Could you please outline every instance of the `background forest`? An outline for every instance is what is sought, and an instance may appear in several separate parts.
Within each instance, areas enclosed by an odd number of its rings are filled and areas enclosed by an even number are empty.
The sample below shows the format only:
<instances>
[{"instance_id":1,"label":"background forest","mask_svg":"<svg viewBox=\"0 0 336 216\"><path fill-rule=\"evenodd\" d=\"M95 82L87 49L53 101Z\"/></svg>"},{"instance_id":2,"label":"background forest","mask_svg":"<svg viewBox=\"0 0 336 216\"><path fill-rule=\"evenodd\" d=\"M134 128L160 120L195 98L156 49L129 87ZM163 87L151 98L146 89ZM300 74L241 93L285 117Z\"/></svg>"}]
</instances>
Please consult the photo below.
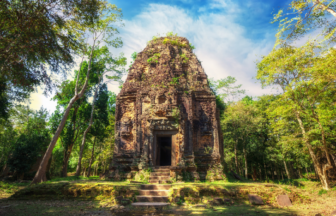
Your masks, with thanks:
<instances>
[{"instance_id":1,"label":"background forest","mask_svg":"<svg viewBox=\"0 0 336 216\"><path fill-rule=\"evenodd\" d=\"M64 1L28 1L24 3L15 1L2 1L0 23L2 29L0 47L0 164L2 177L14 180L32 180L36 183L55 178L71 175L87 177L101 175L107 171L113 154L116 93L107 90L107 84L122 85L122 78L126 73L126 59L123 55L113 56L110 48L120 48L123 44L121 38L117 37L119 28L123 26L121 10L115 6L102 1L84 0ZM280 10L274 17L274 22L280 24L273 51L257 61L255 77L263 87L275 88L279 89L278 93L254 97L247 96L243 86L236 84L236 78L229 76L224 79L209 79L212 90L217 97L217 104L221 112L221 127L224 140L224 170L229 176L232 171L247 179L274 181L285 181L289 179L306 178L319 180L324 189L329 189L329 180L336 180L336 136L335 132L336 72L335 27L334 22L336 14L334 1L303 1L293 0L289 6L290 14ZM53 94L53 100L57 102L56 110L52 113L42 108L38 111L32 110L24 103L38 86L43 86L46 94ZM311 30L319 30L319 36L301 46L294 46L292 42L311 34ZM74 68L75 62L79 63L79 68Z\"/></svg>"}]
</instances>

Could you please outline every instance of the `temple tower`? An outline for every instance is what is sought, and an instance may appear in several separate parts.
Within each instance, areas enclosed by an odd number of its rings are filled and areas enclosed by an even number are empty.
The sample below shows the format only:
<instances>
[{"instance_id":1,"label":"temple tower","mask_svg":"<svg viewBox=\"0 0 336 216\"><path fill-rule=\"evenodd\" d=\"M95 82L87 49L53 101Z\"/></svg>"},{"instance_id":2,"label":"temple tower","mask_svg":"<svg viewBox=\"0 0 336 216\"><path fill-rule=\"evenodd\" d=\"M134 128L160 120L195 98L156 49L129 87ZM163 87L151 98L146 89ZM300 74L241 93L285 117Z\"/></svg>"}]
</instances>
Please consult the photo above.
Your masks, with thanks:
<instances>
[{"instance_id":1,"label":"temple tower","mask_svg":"<svg viewBox=\"0 0 336 216\"><path fill-rule=\"evenodd\" d=\"M110 177L115 180L131 179L137 171L150 167L169 166L171 170L171 177L182 181L182 172L188 173L190 180L220 180L223 176L221 162L223 151L223 144L220 134L219 111L216 107L216 99L208 84L207 76L202 68L201 63L191 49L189 42L186 38L173 36L156 38L149 42L145 49L139 53L130 69L126 80L117 98L116 109L116 115L114 155L110 169Z\"/></svg>"}]
</instances>

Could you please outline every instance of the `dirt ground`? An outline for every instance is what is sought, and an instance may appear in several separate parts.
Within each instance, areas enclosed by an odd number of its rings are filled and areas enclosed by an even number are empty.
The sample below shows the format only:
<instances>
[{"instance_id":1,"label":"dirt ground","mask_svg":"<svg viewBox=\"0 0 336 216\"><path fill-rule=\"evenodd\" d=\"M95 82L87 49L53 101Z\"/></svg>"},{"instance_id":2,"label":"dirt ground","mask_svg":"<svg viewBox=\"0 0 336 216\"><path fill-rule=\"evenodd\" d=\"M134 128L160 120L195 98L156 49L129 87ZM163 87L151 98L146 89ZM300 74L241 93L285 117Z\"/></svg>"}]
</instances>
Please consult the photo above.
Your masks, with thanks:
<instances>
[{"instance_id":1,"label":"dirt ground","mask_svg":"<svg viewBox=\"0 0 336 216\"><path fill-rule=\"evenodd\" d=\"M121 209L120 206L103 206L100 201L59 200L29 200L0 200L0 216L33 216L37 215L60 216L68 216L81 215L92 216L96 215L105 216L119 215L119 216L162 215L168 216L169 215L203 215L207 216L222 215L234 216L247 215L266 215L298 215L315 215L319 213L322 215L330 215L330 210L336 210L335 204L336 199L333 205L325 205L322 203L318 209L308 205L304 206L296 206L285 208L274 207L269 205L257 206L252 206L248 204L239 204L228 206L217 206L208 208L191 206L172 206L163 210L159 210L149 209L147 210L132 208L132 206L127 206Z\"/></svg>"},{"instance_id":2,"label":"dirt ground","mask_svg":"<svg viewBox=\"0 0 336 216\"><path fill-rule=\"evenodd\" d=\"M156 215L210 215L252 215L295 215L295 213L289 209L277 209L267 206L254 207L249 205L237 205L226 207L202 208L179 206L173 206L163 210L140 210L127 205L125 209L111 210L111 207L103 207L96 201L74 201L68 200L46 201L41 201L37 200L33 201L11 200L8 200L0 202L0 215L5 216L33 216L37 215L60 216L72 216L76 215L87 216L92 216L96 215L103 216L109 216L116 215L125 216Z\"/></svg>"},{"instance_id":3,"label":"dirt ground","mask_svg":"<svg viewBox=\"0 0 336 216\"><path fill-rule=\"evenodd\" d=\"M74 198L60 199L56 198L41 199L34 195L25 199L15 199L11 196L16 192L28 187L28 184L15 184L0 182L0 216L31 216L40 215L57 216L89 215L110 216L114 215L123 216L162 215L166 216L175 215L202 215L206 216L223 215L235 216L246 215L294 215L299 216L303 215L316 216L329 216L331 212L336 211L336 187L334 184L332 189L328 191L323 191L317 181L307 181L302 183L299 187L294 186L277 184L274 190L280 187L287 192L294 191L301 196L310 200L309 203L294 202L292 207L281 207L276 204L276 197L270 196L275 201L259 206L250 205L247 200L237 200L228 205L214 206L202 206L198 207L184 203L181 205L173 205L164 210L150 209L142 209L134 208L130 205L123 207L110 203L109 199L101 200L86 200ZM213 185L229 187L255 187L258 191L258 187L264 187L266 183L243 183L222 182L213 184ZM98 182L82 181L81 184L95 184ZM122 183L105 182L108 184L127 185L127 183ZM188 186L194 184L184 184ZM212 184L205 183L204 184L212 185ZM74 182L78 184L78 181Z\"/></svg>"}]
</instances>

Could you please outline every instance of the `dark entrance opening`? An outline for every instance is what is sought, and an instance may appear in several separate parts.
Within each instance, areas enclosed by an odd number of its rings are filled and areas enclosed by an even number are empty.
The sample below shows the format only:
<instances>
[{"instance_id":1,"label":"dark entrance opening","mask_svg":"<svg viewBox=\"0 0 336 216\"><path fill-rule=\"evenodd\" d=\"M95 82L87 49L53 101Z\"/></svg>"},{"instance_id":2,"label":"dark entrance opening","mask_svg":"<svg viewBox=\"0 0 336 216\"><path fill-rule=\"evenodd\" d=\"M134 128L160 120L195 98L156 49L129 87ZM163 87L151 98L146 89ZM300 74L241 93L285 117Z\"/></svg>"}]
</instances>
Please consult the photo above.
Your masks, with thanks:
<instances>
[{"instance_id":1,"label":"dark entrance opening","mask_svg":"<svg viewBox=\"0 0 336 216\"><path fill-rule=\"evenodd\" d=\"M160 166L171 166L171 154L172 140L171 136L169 137L158 137L159 155L160 153L159 159L160 157Z\"/></svg>"}]
</instances>

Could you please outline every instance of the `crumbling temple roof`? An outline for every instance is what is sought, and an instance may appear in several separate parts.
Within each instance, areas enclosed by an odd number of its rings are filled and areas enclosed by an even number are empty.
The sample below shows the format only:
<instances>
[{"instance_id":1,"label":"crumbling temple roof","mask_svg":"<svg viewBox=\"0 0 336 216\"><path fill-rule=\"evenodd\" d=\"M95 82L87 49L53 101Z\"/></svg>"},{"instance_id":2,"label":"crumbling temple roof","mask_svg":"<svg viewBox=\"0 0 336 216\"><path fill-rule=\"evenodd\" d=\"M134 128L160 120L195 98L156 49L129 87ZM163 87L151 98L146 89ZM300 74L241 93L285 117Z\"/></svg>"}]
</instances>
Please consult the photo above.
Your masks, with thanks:
<instances>
[{"instance_id":1,"label":"crumbling temple roof","mask_svg":"<svg viewBox=\"0 0 336 216\"><path fill-rule=\"evenodd\" d=\"M162 92L167 91L182 91L187 94L191 91L211 91L207 82L207 76L204 71L199 60L197 58L190 47L189 42L185 37L166 37L156 38L149 42L145 49L141 52L137 54L136 58L132 66L130 67L128 76L120 94L134 93L138 91L142 93L147 93L150 91L158 91Z\"/></svg>"}]
</instances>

